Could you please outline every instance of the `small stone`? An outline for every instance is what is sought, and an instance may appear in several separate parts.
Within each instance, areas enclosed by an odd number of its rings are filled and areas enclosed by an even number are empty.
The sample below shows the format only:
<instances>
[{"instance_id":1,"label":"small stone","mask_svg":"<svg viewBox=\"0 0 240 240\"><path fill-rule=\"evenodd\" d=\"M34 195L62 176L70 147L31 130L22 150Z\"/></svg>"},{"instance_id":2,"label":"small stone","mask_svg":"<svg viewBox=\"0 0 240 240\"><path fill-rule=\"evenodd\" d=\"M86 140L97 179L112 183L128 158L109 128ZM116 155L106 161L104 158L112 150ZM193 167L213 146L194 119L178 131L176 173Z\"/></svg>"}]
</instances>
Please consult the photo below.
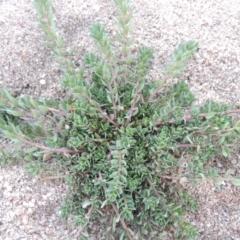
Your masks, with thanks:
<instances>
[{"instance_id":1,"label":"small stone","mask_svg":"<svg viewBox=\"0 0 240 240\"><path fill-rule=\"evenodd\" d=\"M15 217L15 213L13 211L9 211L8 214L8 215L10 218L14 218Z\"/></svg>"},{"instance_id":2,"label":"small stone","mask_svg":"<svg viewBox=\"0 0 240 240\"><path fill-rule=\"evenodd\" d=\"M9 192L11 192L13 188L12 186L9 186L5 189Z\"/></svg>"},{"instance_id":3,"label":"small stone","mask_svg":"<svg viewBox=\"0 0 240 240\"><path fill-rule=\"evenodd\" d=\"M39 236L36 234L34 234L33 237L33 239L39 239Z\"/></svg>"},{"instance_id":4,"label":"small stone","mask_svg":"<svg viewBox=\"0 0 240 240\"><path fill-rule=\"evenodd\" d=\"M93 8L97 13L100 9L100 6L96 4L95 5L94 3Z\"/></svg>"},{"instance_id":5,"label":"small stone","mask_svg":"<svg viewBox=\"0 0 240 240\"><path fill-rule=\"evenodd\" d=\"M40 82L41 86L42 85L46 84L46 80L45 79L41 79Z\"/></svg>"},{"instance_id":6,"label":"small stone","mask_svg":"<svg viewBox=\"0 0 240 240\"><path fill-rule=\"evenodd\" d=\"M53 230L51 228L47 228L46 231L47 234L49 235L53 235Z\"/></svg>"},{"instance_id":7,"label":"small stone","mask_svg":"<svg viewBox=\"0 0 240 240\"><path fill-rule=\"evenodd\" d=\"M28 224L28 217L26 216L24 216L22 221L24 225Z\"/></svg>"},{"instance_id":8,"label":"small stone","mask_svg":"<svg viewBox=\"0 0 240 240\"><path fill-rule=\"evenodd\" d=\"M34 210L32 208L28 208L27 213L29 215L33 214Z\"/></svg>"},{"instance_id":9,"label":"small stone","mask_svg":"<svg viewBox=\"0 0 240 240\"><path fill-rule=\"evenodd\" d=\"M232 159L231 162L232 164L236 164L237 162L237 160L236 159Z\"/></svg>"},{"instance_id":10,"label":"small stone","mask_svg":"<svg viewBox=\"0 0 240 240\"><path fill-rule=\"evenodd\" d=\"M219 162L217 162L217 166L220 168L222 168L222 164Z\"/></svg>"},{"instance_id":11,"label":"small stone","mask_svg":"<svg viewBox=\"0 0 240 240\"><path fill-rule=\"evenodd\" d=\"M24 214L25 210L25 209L21 207L22 208L18 208L15 212L16 215L19 216L23 214Z\"/></svg>"}]
</instances>

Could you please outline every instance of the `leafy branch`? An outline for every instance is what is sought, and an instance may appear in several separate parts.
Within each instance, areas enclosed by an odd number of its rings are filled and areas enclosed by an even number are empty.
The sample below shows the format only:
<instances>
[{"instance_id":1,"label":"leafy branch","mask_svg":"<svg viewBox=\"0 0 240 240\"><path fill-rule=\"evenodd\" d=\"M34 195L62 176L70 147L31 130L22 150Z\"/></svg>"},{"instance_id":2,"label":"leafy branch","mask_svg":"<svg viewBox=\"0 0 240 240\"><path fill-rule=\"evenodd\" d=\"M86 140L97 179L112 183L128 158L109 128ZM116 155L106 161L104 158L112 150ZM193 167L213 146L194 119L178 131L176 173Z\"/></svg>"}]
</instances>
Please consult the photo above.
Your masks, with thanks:
<instances>
[{"instance_id":1,"label":"leafy branch","mask_svg":"<svg viewBox=\"0 0 240 240\"><path fill-rule=\"evenodd\" d=\"M46 150L53 152L60 153L81 153L85 151L81 150L76 150L61 148L57 149L48 147L34 142L28 140L20 136L16 136L18 137L16 138L22 142L27 144L41 149Z\"/></svg>"},{"instance_id":2,"label":"leafy branch","mask_svg":"<svg viewBox=\"0 0 240 240\"><path fill-rule=\"evenodd\" d=\"M115 213L116 213L117 217L121 219L120 220L121 223L123 228L125 231L127 235L129 240L133 240L130 233L129 234L128 228L124 220L125 219L120 218L120 217L119 211L118 210L114 203L111 203L112 207L113 208ZM105 181L104 180L102 176L102 174L103 173L99 172L99 178L101 181ZM105 191L107 191L106 187L104 187Z\"/></svg>"},{"instance_id":3,"label":"leafy branch","mask_svg":"<svg viewBox=\"0 0 240 240\"><path fill-rule=\"evenodd\" d=\"M75 238L88 236L86 228L88 223L95 219L101 218L111 223L106 232L102 232L102 239L114 238L125 239L160 239L165 231L174 228L176 238L187 240L196 238L197 232L195 228L182 220L184 209L194 210L198 205L184 189L184 182L192 183L204 178L212 178L219 187L225 181L229 181L236 186L240 185L240 178L229 173L222 176L207 163L217 156L230 157L231 149L240 146L240 130L239 109L209 100L200 106L194 106L195 98L187 83L177 78L192 55L198 48L198 43L194 41L181 42L174 51L169 62L166 66L163 80L149 81L147 75L151 67L153 53L151 49L145 46L139 48L136 54L130 50L134 38L129 38L131 25L132 14L129 10L129 0L115 0L118 28L115 35L117 44L110 39L100 23L95 23L90 26L90 35L100 53L86 53L83 57L83 63L78 70L70 58L74 51L66 51L55 22L51 0L35 0L33 4L37 13L37 21L44 34L43 37L58 57L56 61L63 72L61 83L70 92L61 100L34 99L28 96L14 97L4 88L0 93L0 131L2 136L18 144L22 143L31 146L16 153L28 159L27 171L32 174L47 172L48 179L59 177L63 177L65 182L71 186L69 193L61 207L62 216L73 215L79 228L74 232ZM0 151L4 163L9 155ZM48 152L55 154L51 161L46 161L49 157ZM176 77L177 82L173 84L172 79ZM43 159L38 159L44 153Z\"/></svg>"}]
</instances>

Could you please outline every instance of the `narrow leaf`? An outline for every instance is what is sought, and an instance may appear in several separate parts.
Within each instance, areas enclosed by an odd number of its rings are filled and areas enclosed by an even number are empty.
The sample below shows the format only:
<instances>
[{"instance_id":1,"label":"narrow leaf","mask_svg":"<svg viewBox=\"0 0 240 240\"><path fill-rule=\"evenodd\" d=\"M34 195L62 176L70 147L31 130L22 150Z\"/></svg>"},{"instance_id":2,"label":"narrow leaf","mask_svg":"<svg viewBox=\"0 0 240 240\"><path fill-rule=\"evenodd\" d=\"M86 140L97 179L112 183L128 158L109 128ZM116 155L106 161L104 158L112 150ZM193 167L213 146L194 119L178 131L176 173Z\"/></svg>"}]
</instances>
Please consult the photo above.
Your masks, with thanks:
<instances>
[{"instance_id":1,"label":"narrow leaf","mask_svg":"<svg viewBox=\"0 0 240 240\"><path fill-rule=\"evenodd\" d=\"M205 114L206 119L210 119L214 117L216 113L212 112L208 113Z\"/></svg>"},{"instance_id":2,"label":"narrow leaf","mask_svg":"<svg viewBox=\"0 0 240 240\"><path fill-rule=\"evenodd\" d=\"M6 109L7 113L17 117L20 117L24 115L23 112L13 110L7 109L7 111Z\"/></svg>"},{"instance_id":3,"label":"narrow leaf","mask_svg":"<svg viewBox=\"0 0 240 240\"><path fill-rule=\"evenodd\" d=\"M232 179L231 182L234 186L240 186L240 178L234 178L236 179Z\"/></svg>"},{"instance_id":4,"label":"narrow leaf","mask_svg":"<svg viewBox=\"0 0 240 240\"><path fill-rule=\"evenodd\" d=\"M59 36L57 36L57 41L56 39L57 47L63 47L64 44L62 38Z\"/></svg>"},{"instance_id":5,"label":"narrow leaf","mask_svg":"<svg viewBox=\"0 0 240 240\"><path fill-rule=\"evenodd\" d=\"M38 105L37 101L33 100L35 99L30 98L30 103L31 101L32 106L38 109Z\"/></svg>"},{"instance_id":6,"label":"narrow leaf","mask_svg":"<svg viewBox=\"0 0 240 240\"><path fill-rule=\"evenodd\" d=\"M90 205L92 204L92 202L88 200L85 200L82 204L82 206L84 209Z\"/></svg>"},{"instance_id":7,"label":"narrow leaf","mask_svg":"<svg viewBox=\"0 0 240 240\"><path fill-rule=\"evenodd\" d=\"M13 97L11 95L6 89L3 89L3 91L8 99L14 106L15 107L16 107L18 103L16 99Z\"/></svg>"}]
</instances>

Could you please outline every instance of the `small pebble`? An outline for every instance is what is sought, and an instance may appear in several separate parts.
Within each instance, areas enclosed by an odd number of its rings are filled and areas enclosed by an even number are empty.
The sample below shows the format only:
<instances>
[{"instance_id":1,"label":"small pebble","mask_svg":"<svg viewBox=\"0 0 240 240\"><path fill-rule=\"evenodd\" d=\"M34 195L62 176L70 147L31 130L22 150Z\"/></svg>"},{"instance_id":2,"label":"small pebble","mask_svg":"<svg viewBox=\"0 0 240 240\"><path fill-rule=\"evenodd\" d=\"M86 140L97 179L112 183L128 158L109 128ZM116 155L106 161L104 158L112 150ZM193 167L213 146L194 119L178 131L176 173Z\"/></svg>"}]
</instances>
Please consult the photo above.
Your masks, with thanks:
<instances>
[{"instance_id":1,"label":"small pebble","mask_svg":"<svg viewBox=\"0 0 240 240\"><path fill-rule=\"evenodd\" d=\"M46 80L45 79L41 79L40 82L41 86L42 85L46 84Z\"/></svg>"}]
</instances>

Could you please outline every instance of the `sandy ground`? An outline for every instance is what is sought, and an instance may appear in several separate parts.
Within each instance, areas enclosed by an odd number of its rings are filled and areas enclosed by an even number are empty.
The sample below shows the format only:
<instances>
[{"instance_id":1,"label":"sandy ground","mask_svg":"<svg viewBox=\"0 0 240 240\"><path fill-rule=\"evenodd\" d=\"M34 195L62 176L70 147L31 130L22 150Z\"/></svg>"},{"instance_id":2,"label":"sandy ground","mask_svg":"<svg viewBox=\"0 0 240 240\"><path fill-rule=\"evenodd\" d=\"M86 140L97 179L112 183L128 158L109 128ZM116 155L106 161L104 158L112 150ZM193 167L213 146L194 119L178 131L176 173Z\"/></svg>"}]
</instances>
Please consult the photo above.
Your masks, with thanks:
<instances>
[{"instance_id":1,"label":"sandy ground","mask_svg":"<svg viewBox=\"0 0 240 240\"><path fill-rule=\"evenodd\" d=\"M188 81L199 103L209 99L229 103L236 100L239 105L240 81L240 0L149 0L132 0L131 7L134 15L132 35L137 39L132 50L140 45L146 45L154 49L154 63L149 76L151 80L161 78L163 67L176 45L183 40L193 39L199 41L200 49L191 60L183 74L182 78ZM0 87L7 86L15 96L23 94L29 94L33 96L53 97L60 98L65 94L59 83L60 73L54 61L54 56L40 37L41 33L34 18L35 12L28 0L0 0ZM23 163L12 167L0 168L0 239L5 240L31 239L48 240L67 239L72 230L69 219L60 219L58 212L58 206L65 195L67 188L62 182L55 180L42 181L38 178L26 176ZM213 183L205 181L198 186L189 188L197 195L199 202L199 208L195 214L190 213L185 216L197 227L200 233L198 240L240 240L240 190L226 182L220 192ZM77 46L78 48L73 59L76 63L81 62L81 58L86 51L95 49L93 44L88 35L88 27L94 21L100 21L106 28L106 32L111 34L115 27L113 19L115 11L112 2L108 0L91 0L87 1L79 0L53 0L53 4L58 26L68 47ZM230 159L216 159L215 163L223 172L230 168L235 174L240 173L240 166L239 153L235 152ZM91 239L98 239L96 232L101 231L101 226L91 224L88 232L93 232ZM170 234L168 239L174 239Z\"/></svg>"}]
</instances>

